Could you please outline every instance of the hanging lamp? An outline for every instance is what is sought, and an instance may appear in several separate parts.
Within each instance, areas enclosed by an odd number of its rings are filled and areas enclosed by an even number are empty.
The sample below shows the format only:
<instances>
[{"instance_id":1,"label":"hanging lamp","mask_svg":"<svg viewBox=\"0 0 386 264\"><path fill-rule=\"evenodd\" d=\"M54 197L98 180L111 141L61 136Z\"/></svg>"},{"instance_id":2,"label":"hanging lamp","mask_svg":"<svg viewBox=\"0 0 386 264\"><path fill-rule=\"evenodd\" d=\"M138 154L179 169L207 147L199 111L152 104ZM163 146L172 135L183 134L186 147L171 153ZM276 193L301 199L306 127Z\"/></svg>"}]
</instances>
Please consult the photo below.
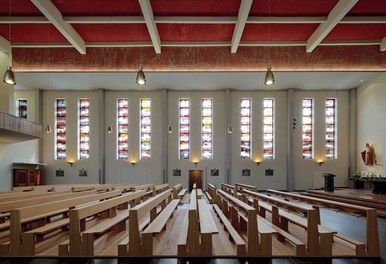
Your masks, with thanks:
<instances>
[{"instance_id":1,"label":"hanging lamp","mask_svg":"<svg viewBox=\"0 0 386 264\"><path fill-rule=\"evenodd\" d=\"M6 84L16 85L16 80L15 75L12 69L12 67L11 65L6 67L8 68L4 74L3 78L3 82L8 83ZM11 42L11 0L9 0L9 42ZM10 49L10 51L10 56L12 53ZM11 62L12 64L12 60L11 58Z\"/></svg>"},{"instance_id":2,"label":"hanging lamp","mask_svg":"<svg viewBox=\"0 0 386 264\"><path fill-rule=\"evenodd\" d=\"M271 49L269 45L269 51L268 58L269 66L267 67L267 71L265 77L265 85L269 86L274 84L275 82L274 76L272 71L271 68ZM271 41L270 22L268 25L268 28L269 42ZM269 20L270 18L270 2L269 0L268 4Z\"/></svg>"},{"instance_id":3,"label":"hanging lamp","mask_svg":"<svg viewBox=\"0 0 386 264\"><path fill-rule=\"evenodd\" d=\"M136 79L136 83L139 85L146 85L146 78L144 73L142 69L142 66L140 66L138 71L137 74Z\"/></svg>"}]
</instances>

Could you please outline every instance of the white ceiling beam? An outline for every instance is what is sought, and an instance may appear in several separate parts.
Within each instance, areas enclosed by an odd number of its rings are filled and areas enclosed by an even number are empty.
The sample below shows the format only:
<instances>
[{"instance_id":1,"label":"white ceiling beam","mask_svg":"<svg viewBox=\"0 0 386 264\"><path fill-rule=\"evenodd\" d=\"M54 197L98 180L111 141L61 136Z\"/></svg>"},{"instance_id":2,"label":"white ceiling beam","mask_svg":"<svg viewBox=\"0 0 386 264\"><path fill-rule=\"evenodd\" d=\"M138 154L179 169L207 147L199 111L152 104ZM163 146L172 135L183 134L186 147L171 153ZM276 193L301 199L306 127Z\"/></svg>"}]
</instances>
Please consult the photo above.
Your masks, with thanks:
<instances>
[{"instance_id":1,"label":"white ceiling beam","mask_svg":"<svg viewBox=\"0 0 386 264\"><path fill-rule=\"evenodd\" d=\"M242 0L240 6L238 14L238 19L236 24L234 30L231 42L231 53L236 53L240 42L241 38L243 32L247 21L251 6L253 1L251 0Z\"/></svg>"},{"instance_id":2,"label":"white ceiling beam","mask_svg":"<svg viewBox=\"0 0 386 264\"><path fill-rule=\"evenodd\" d=\"M314 32L307 41L306 52L312 52L316 48L318 44L322 42L323 40L331 31L351 9L359 0L340 0L330 12L327 19L324 23L320 24L318 28Z\"/></svg>"},{"instance_id":3,"label":"white ceiling beam","mask_svg":"<svg viewBox=\"0 0 386 264\"><path fill-rule=\"evenodd\" d=\"M84 40L81 37L74 29L69 23L64 22L62 15L59 11L50 0L31 0L34 4L43 14L57 29L81 54L86 54L86 49Z\"/></svg>"},{"instance_id":4,"label":"white ceiling beam","mask_svg":"<svg viewBox=\"0 0 386 264\"><path fill-rule=\"evenodd\" d=\"M161 43L159 35L154 19L152 8L150 2L150 0L138 0L146 23L146 25L150 35L155 51L157 54L161 54Z\"/></svg>"},{"instance_id":5,"label":"white ceiling beam","mask_svg":"<svg viewBox=\"0 0 386 264\"><path fill-rule=\"evenodd\" d=\"M380 47L380 51L386 51L386 37L384 37L381 42Z\"/></svg>"},{"instance_id":6,"label":"white ceiling beam","mask_svg":"<svg viewBox=\"0 0 386 264\"><path fill-rule=\"evenodd\" d=\"M229 41L213 41L207 42L187 41L183 42L175 41L162 42L162 46L169 47L228 47L232 45ZM305 46L307 45L306 41L241 41L239 46L250 47L264 47L271 46L284 47ZM151 47L153 46L152 42L86 42L84 46L88 47L108 48L141 47ZM73 46L70 43L50 42L19 42L17 43L12 43L12 48L68 48ZM321 46L347 46L370 45L381 45L383 44L386 49L386 39L382 40L368 40L346 41L324 41L319 44Z\"/></svg>"},{"instance_id":7,"label":"white ceiling beam","mask_svg":"<svg viewBox=\"0 0 386 264\"><path fill-rule=\"evenodd\" d=\"M132 24L145 23L144 17L136 16L63 16L63 21L67 23L84 24ZM171 24L233 24L237 23L237 17L210 17L204 16L200 17L188 16L155 16L154 20L156 24L166 23ZM326 22L327 18L323 16L315 17L273 17L249 16L246 22L248 24L316 24L314 23L320 24ZM338 24L386 24L386 16L346 16ZM11 24L47 24L51 23L45 16L21 16L19 17L12 17ZM10 24L9 17L0 16L0 24Z\"/></svg>"},{"instance_id":8,"label":"white ceiling beam","mask_svg":"<svg viewBox=\"0 0 386 264\"><path fill-rule=\"evenodd\" d=\"M1 51L5 52L10 53L11 48L10 46L10 42L6 39L4 37L0 36L0 51Z\"/></svg>"}]
</instances>

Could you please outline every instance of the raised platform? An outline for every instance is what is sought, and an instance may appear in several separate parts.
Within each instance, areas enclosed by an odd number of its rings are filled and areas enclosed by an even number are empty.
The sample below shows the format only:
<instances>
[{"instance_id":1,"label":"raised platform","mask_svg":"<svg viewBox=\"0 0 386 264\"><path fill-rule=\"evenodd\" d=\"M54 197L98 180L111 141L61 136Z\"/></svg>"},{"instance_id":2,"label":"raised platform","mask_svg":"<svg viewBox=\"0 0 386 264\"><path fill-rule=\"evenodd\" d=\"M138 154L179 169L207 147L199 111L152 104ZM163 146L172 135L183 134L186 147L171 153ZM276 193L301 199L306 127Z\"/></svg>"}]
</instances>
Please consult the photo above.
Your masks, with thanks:
<instances>
[{"instance_id":1,"label":"raised platform","mask_svg":"<svg viewBox=\"0 0 386 264\"><path fill-rule=\"evenodd\" d=\"M308 190L305 192L301 192L301 194L314 197L332 200L336 201L349 203L357 205L365 206L377 209L377 214L382 217L386 217L386 195L380 194L374 194L368 189L349 189L344 188L340 189L335 189L334 192L326 192L323 190Z\"/></svg>"}]
</instances>

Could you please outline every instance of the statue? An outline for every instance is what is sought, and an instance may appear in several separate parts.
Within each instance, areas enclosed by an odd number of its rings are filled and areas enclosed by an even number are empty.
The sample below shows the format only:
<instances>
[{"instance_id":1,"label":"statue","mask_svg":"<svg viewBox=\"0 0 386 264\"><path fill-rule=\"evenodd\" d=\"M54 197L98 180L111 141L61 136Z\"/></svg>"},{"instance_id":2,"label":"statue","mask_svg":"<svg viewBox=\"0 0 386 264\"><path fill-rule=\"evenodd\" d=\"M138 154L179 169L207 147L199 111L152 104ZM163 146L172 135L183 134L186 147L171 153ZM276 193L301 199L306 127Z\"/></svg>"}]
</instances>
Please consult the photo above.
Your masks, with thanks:
<instances>
[{"instance_id":1,"label":"statue","mask_svg":"<svg viewBox=\"0 0 386 264\"><path fill-rule=\"evenodd\" d=\"M375 164L376 164L376 162L374 158L374 150L372 146L368 143L366 143L366 149L363 151L361 153L362 160L364 161L365 165L371 166Z\"/></svg>"}]
</instances>

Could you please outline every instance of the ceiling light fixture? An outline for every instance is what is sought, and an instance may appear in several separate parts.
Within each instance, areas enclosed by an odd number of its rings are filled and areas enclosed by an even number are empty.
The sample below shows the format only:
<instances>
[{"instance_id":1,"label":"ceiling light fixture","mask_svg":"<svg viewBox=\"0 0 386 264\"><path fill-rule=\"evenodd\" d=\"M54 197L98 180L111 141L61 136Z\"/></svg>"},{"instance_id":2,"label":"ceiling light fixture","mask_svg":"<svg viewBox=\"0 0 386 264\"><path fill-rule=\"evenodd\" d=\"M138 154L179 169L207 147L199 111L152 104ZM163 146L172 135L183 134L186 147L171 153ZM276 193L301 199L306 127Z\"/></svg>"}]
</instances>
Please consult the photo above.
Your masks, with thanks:
<instances>
[{"instance_id":1,"label":"ceiling light fixture","mask_svg":"<svg viewBox=\"0 0 386 264\"><path fill-rule=\"evenodd\" d=\"M15 85L16 85L16 80L15 75L12 69L12 57L11 46L10 48L9 54L10 58L10 66L7 66L7 69L3 77L3 81L8 84ZM11 44L11 0L9 0L9 41Z\"/></svg>"},{"instance_id":2,"label":"ceiling light fixture","mask_svg":"<svg viewBox=\"0 0 386 264\"><path fill-rule=\"evenodd\" d=\"M137 73L136 79L136 83L139 85L146 85L146 78L142 68L142 24L140 24L140 37L141 41L140 52L140 64L139 69Z\"/></svg>"},{"instance_id":3,"label":"ceiling light fixture","mask_svg":"<svg viewBox=\"0 0 386 264\"><path fill-rule=\"evenodd\" d=\"M269 66L267 67L267 71L265 77L265 85L269 86L274 84L275 81L273 73L271 69L271 49L269 45L268 50L268 58ZM268 26L268 32L269 42L271 41L271 37L270 26L271 23L269 23ZM268 8L269 18L270 20L270 0L268 3ZM269 44L270 46L270 43Z\"/></svg>"}]
</instances>

